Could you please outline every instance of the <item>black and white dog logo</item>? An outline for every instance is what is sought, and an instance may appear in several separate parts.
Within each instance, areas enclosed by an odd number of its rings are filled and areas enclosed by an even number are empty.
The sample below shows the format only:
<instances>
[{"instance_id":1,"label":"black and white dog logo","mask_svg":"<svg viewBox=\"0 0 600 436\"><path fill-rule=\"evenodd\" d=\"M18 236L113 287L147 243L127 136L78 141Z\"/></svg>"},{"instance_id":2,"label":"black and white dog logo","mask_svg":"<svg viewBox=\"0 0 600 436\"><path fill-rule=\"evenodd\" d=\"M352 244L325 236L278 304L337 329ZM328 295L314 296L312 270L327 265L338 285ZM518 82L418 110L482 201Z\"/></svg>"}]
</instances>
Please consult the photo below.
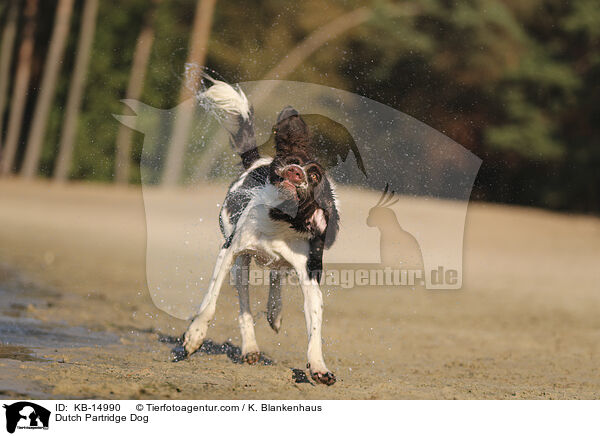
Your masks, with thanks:
<instances>
[{"instance_id":1,"label":"black and white dog logo","mask_svg":"<svg viewBox=\"0 0 600 436\"><path fill-rule=\"evenodd\" d=\"M14 433L17 428L22 429L48 429L51 412L43 407L31 402L22 401L7 405L2 405L6 410L6 428L9 433Z\"/></svg>"}]
</instances>

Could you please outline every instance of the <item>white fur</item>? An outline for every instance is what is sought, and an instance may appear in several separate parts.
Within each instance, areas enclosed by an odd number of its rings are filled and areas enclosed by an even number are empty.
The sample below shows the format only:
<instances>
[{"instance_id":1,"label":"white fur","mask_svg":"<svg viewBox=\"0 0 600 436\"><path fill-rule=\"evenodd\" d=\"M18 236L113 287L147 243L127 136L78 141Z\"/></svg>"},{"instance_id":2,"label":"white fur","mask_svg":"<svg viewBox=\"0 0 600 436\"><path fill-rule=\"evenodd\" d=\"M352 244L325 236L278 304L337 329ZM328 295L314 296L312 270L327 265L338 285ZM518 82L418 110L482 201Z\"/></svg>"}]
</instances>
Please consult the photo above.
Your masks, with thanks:
<instances>
[{"instance_id":1,"label":"white fur","mask_svg":"<svg viewBox=\"0 0 600 436\"><path fill-rule=\"evenodd\" d=\"M326 228L327 226L327 222L323 210L319 208L320 209L316 209L312 216L311 215L310 222L311 226L315 229L320 233L325 233Z\"/></svg>"},{"instance_id":2,"label":"white fur","mask_svg":"<svg viewBox=\"0 0 600 436\"><path fill-rule=\"evenodd\" d=\"M250 105L246 96L240 88L236 89L232 86L222 81L216 80L211 77L207 74L203 72L202 76L213 84L204 91L199 93L198 97L201 102L206 104L211 108L229 115L240 115L245 120L249 120L251 113Z\"/></svg>"},{"instance_id":3,"label":"white fur","mask_svg":"<svg viewBox=\"0 0 600 436\"><path fill-rule=\"evenodd\" d=\"M333 198L335 207L339 214L341 209L340 208L340 204L338 196L336 195L337 189L337 187L333 180L332 180L328 178L329 183L333 194Z\"/></svg>"},{"instance_id":4,"label":"white fur","mask_svg":"<svg viewBox=\"0 0 600 436\"><path fill-rule=\"evenodd\" d=\"M250 312L247 311L240 314L238 318L238 321L240 328L242 340L242 348L241 350L242 356L252 353L259 353L259 348L255 338L254 323L253 318Z\"/></svg>"},{"instance_id":5,"label":"white fur","mask_svg":"<svg viewBox=\"0 0 600 436\"><path fill-rule=\"evenodd\" d=\"M220 220L222 224L223 229L222 229L225 236L228 237L233 233L234 229L233 223L231 222L231 218L226 208L222 207L220 213Z\"/></svg>"},{"instance_id":6,"label":"white fur","mask_svg":"<svg viewBox=\"0 0 600 436\"><path fill-rule=\"evenodd\" d=\"M230 192L236 191L244 182L248 176L250 172L261 166L266 165L270 165L273 159L274 158L260 158L255 161L239 178L230 188L229 191Z\"/></svg>"},{"instance_id":7,"label":"white fur","mask_svg":"<svg viewBox=\"0 0 600 436\"><path fill-rule=\"evenodd\" d=\"M253 163L248 169L241 174L239 178L229 189L229 193L234 193L239 190L250 173L257 168L264 165L268 165L272 162L273 158L260 158ZM220 219L223 226L223 230L225 238L229 238L235 229L231 222L231 218L226 208L222 207L220 214Z\"/></svg>"}]
</instances>

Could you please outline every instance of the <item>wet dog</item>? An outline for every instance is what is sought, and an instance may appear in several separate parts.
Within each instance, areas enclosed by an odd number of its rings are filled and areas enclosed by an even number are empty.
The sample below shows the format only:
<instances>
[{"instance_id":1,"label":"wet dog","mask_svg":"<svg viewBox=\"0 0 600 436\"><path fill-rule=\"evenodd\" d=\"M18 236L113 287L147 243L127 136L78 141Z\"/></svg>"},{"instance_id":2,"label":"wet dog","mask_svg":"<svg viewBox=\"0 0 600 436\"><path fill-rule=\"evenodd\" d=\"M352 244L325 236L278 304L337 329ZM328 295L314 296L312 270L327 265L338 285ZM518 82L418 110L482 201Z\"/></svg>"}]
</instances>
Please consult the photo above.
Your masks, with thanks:
<instances>
[{"instance_id":1,"label":"wet dog","mask_svg":"<svg viewBox=\"0 0 600 436\"><path fill-rule=\"evenodd\" d=\"M249 363L257 362L260 355L254 332L254 324L250 309L248 286L250 260L270 269L270 288L268 301L267 320L276 332L282 324L280 282L283 271L291 268L296 272L304 298L304 310L308 335L308 367L314 381L328 385L335 383L335 377L323 360L321 332L323 303L319 284L322 272L323 250L329 248L335 240L339 226L339 216L333 187L323 167L316 159L309 128L297 111L291 107L284 108L279 115L273 131L275 139L275 157L260 157L255 139L253 110L242 90L205 76L212 85L199 95L200 103L217 115L229 132L232 145L240 155L245 170L229 188L219 217L220 227L225 241L218 255L210 283L199 310L184 335L184 347L188 355L199 349L206 336L208 326L214 315L219 292L225 278L231 269L235 275L240 307L239 323L241 331L243 359Z\"/></svg>"}]
</instances>

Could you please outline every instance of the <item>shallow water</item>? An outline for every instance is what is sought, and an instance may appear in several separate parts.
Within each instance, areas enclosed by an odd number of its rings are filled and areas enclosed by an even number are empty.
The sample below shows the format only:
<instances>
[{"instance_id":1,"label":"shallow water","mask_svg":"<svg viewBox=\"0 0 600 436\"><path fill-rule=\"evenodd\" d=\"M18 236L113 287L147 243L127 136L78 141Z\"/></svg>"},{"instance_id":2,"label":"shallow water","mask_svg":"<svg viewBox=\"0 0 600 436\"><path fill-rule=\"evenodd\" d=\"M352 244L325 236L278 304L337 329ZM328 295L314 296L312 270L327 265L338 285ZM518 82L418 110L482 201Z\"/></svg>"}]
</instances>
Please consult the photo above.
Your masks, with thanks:
<instances>
[{"instance_id":1,"label":"shallow water","mask_svg":"<svg viewBox=\"0 0 600 436\"><path fill-rule=\"evenodd\" d=\"M3 345L16 345L34 348L62 348L85 347L110 344L116 342L117 337L111 334L103 332L95 332L83 327L71 326L61 323L52 324L21 316L17 317L0 316L0 337Z\"/></svg>"},{"instance_id":2,"label":"shallow water","mask_svg":"<svg viewBox=\"0 0 600 436\"><path fill-rule=\"evenodd\" d=\"M10 372L19 371L15 364L19 362L33 362L44 365L54 361L48 354L55 354L65 349L100 346L117 343L118 339L116 335L106 332L98 332L79 326L70 326L64 320L42 321L33 317L36 309L48 307L60 300L60 293L42 289L17 274L2 268L0 276L0 365ZM17 377L4 377L0 374L0 397L40 397L40 391L29 382L25 374L21 378L17 372Z\"/></svg>"}]
</instances>

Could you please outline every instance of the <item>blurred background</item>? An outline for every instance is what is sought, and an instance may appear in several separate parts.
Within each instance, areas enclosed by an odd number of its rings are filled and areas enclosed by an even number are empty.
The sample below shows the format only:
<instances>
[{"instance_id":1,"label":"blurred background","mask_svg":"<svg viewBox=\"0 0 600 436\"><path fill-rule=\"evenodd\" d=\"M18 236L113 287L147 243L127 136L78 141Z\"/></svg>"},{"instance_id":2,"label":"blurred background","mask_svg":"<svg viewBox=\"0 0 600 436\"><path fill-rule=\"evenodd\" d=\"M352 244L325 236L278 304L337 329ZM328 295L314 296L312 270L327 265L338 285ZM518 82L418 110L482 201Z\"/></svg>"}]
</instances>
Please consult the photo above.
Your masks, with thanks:
<instances>
[{"instance_id":1,"label":"blurred background","mask_svg":"<svg viewBox=\"0 0 600 436\"><path fill-rule=\"evenodd\" d=\"M116 3L102 0L4 0L0 6L0 172L4 177L99 181L109 183L140 184L139 166L143 135L120 124L111 114L132 114L119 100L131 97L158 108L170 109L191 96L198 86L186 80L186 65L206 65L231 83L266 79L295 80L335 87L373 99L421 120L484 159L471 198L484 201L532 205L552 209L597 213L600 209L600 113L598 81L600 77L600 10L593 0L469 1L420 0L415 2L310 0L304 2L187 0L129 0Z\"/></svg>"},{"instance_id":2,"label":"blurred background","mask_svg":"<svg viewBox=\"0 0 600 436\"><path fill-rule=\"evenodd\" d=\"M140 0L0 0L0 398L590 398L598 398L600 355L600 217L600 9L597 1L533 0L304 1ZM404 195L396 207L397 229L419 238L422 225L439 233L419 241L424 258L448 242L460 250L465 274L461 291L324 286L324 357L340 382L328 389L293 382L293 368L304 369L306 332L300 292L292 286L284 290L284 325L276 336L264 321L267 287L251 289L260 348L275 361L271 367L239 365L238 302L234 290L225 285L209 335L214 352L174 364L168 354L188 325L185 318L204 291L221 240L216 220L226 187L240 167L215 119L202 125L187 107L200 88L199 75L203 66L231 84L241 82L257 109L257 135L261 141L271 133L270 117L291 101L307 114L329 117L339 129L324 124L334 141L359 144L372 190L358 190L350 178L338 190L343 205L340 239L325 261L346 262L353 255L377 254L359 262L382 262L384 225L366 226L387 182ZM338 176L363 174L351 158L335 170ZM180 184L188 175L201 181L191 189L161 189ZM342 118L350 102L360 102L367 109ZM313 111L310 90L329 98ZM405 183L402 168L421 183ZM265 92L274 82L276 78L284 88ZM390 136L385 124L404 129ZM177 310L170 298L183 295ZM140 133L156 127L158 135ZM454 221L457 230L444 231Z\"/></svg>"}]
</instances>

